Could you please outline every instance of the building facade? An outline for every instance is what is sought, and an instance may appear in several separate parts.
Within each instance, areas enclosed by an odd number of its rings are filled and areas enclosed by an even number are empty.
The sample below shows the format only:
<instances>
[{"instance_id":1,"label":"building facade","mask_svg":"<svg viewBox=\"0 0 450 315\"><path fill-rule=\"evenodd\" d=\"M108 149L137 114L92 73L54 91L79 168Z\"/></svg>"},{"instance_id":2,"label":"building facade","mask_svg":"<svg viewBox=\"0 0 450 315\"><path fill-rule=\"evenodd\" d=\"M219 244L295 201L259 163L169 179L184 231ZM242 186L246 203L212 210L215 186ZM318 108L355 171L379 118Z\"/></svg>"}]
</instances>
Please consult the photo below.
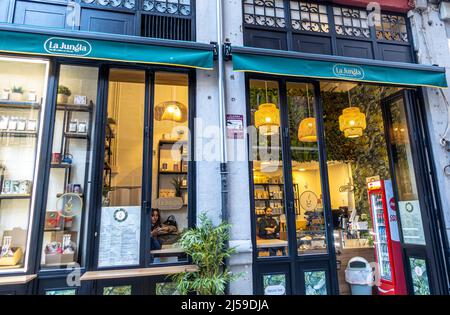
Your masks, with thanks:
<instances>
[{"instance_id":1,"label":"building facade","mask_svg":"<svg viewBox=\"0 0 450 315\"><path fill-rule=\"evenodd\" d=\"M379 1L379 6L368 1L196 0L76 0L13 0L0 2L0 128L1 136L0 163L0 232L2 236L2 257L0 261L0 293L12 294L173 294L167 275L196 268L175 242L184 228L195 226L199 213L206 212L216 223L225 217L232 225L230 245L238 251L228 262L232 271L244 275L229 285L229 294L352 294L345 271L354 257L364 258L358 263L372 263L377 275L372 294L448 294L449 235L448 156L448 107L445 76L449 49L444 4L414 4L407 1Z\"/></svg>"}]
</instances>

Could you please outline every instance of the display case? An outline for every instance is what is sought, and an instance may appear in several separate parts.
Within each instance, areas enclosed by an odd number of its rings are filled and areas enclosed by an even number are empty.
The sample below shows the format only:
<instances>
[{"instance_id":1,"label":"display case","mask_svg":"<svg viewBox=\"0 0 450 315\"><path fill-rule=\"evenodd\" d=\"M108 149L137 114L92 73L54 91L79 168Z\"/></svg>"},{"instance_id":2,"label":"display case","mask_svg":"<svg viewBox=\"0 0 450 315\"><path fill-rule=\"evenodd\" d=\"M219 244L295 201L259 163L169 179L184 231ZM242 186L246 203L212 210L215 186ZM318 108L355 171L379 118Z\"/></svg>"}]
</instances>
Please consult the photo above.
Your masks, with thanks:
<instances>
[{"instance_id":1,"label":"display case","mask_svg":"<svg viewBox=\"0 0 450 315\"><path fill-rule=\"evenodd\" d=\"M38 151L41 134L41 125L46 97L46 86L48 75L48 62L43 60L8 58L0 58L0 196L0 239L1 243L0 262L0 273L15 272L27 266L27 257L29 250L29 237L33 218L34 198L37 185L38 171L36 167L38 163Z\"/></svg>"},{"instance_id":2,"label":"display case","mask_svg":"<svg viewBox=\"0 0 450 315\"><path fill-rule=\"evenodd\" d=\"M91 153L92 124L97 93L98 68L61 65L60 70L60 75L55 113L55 119L53 127L53 141L49 167L49 175L43 232L43 239L41 257L41 268L59 268L80 263L80 251L86 204L89 187L88 182Z\"/></svg>"}]
</instances>

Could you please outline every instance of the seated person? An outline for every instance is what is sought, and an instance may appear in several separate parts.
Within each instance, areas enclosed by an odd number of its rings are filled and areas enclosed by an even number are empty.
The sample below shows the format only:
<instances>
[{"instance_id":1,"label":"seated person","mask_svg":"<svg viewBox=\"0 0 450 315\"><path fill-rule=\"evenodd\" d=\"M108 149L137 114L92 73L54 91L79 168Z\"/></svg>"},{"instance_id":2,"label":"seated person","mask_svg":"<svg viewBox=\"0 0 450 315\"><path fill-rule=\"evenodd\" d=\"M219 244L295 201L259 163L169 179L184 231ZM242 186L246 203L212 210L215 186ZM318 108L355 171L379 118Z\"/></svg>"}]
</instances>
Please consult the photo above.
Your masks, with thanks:
<instances>
[{"instance_id":1,"label":"seated person","mask_svg":"<svg viewBox=\"0 0 450 315\"><path fill-rule=\"evenodd\" d=\"M157 250L161 249L162 245L161 241L158 237L162 228L161 220L160 217L160 213L159 209L152 209L151 224L151 234L150 245L151 250Z\"/></svg>"},{"instance_id":2,"label":"seated person","mask_svg":"<svg viewBox=\"0 0 450 315\"><path fill-rule=\"evenodd\" d=\"M277 220L272 217L273 211L271 207L267 207L265 210L265 216L261 218L258 222L258 236L262 239L279 239L280 226ZM276 256L278 248L282 251L282 255L285 255L285 247L269 247L269 256Z\"/></svg>"}]
</instances>

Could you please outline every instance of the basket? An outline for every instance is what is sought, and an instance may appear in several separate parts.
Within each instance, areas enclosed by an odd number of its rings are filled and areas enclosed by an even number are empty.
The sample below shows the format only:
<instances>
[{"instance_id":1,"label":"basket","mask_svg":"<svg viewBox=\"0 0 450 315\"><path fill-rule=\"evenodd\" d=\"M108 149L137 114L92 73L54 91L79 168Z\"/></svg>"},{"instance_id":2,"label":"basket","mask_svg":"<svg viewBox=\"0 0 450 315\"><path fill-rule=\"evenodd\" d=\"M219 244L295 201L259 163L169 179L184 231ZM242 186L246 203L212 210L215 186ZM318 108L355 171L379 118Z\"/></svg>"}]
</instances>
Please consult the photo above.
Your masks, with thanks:
<instances>
[{"instance_id":1,"label":"basket","mask_svg":"<svg viewBox=\"0 0 450 315\"><path fill-rule=\"evenodd\" d=\"M1 257L0 260L0 266L14 266L18 264L22 258L23 254L23 252L21 248L19 247L17 248L11 248L11 249L13 252L13 256L5 257Z\"/></svg>"}]
</instances>

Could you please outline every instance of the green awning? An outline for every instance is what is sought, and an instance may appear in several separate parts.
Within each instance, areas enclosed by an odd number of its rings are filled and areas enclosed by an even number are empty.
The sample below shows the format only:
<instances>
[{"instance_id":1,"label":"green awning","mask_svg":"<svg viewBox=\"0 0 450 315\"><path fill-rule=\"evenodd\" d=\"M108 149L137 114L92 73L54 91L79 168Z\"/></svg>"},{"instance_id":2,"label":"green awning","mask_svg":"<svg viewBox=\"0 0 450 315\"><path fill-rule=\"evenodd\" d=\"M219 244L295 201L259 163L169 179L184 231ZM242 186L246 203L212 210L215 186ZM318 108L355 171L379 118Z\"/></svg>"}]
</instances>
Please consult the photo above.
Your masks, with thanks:
<instances>
[{"instance_id":1,"label":"green awning","mask_svg":"<svg viewBox=\"0 0 450 315\"><path fill-rule=\"evenodd\" d=\"M368 60L335 56L327 56L289 52L282 52L264 49L232 47L232 54L233 66L235 71L260 73L287 76L303 77L321 79L343 80L350 81L398 85L411 86L422 86L442 88L446 88L447 84L445 68L413 64Z\"/></svg>"},{"instance_id":2,"label":"green awning","mask_svg":"<svg viewBox=\"0 0 450 315\"><path fill-rule=\"evenodd\" d=\"M158 44L151 44L151 40L147 41L143 39L139 42L135 42L115 40L121 36L118 36L113 40L94 39L91 33L89 37L76 37L77 32L71 32L70 36L65 36L67 33L59 33L60 35L51 34L51 35L34 32L20 32L5 30L0 30L0 52L58 56L89 59L117 61L187 67L209 70L213 69L213 51L210 47L200 48L196 48L194 43L185 43L184 46L191 46L195 48L183 47L177 47L172 40L170 45L164 45L164 41L159 41ZM95 35L101 37L100 33Z\"/></svg>"}]
</instances>

